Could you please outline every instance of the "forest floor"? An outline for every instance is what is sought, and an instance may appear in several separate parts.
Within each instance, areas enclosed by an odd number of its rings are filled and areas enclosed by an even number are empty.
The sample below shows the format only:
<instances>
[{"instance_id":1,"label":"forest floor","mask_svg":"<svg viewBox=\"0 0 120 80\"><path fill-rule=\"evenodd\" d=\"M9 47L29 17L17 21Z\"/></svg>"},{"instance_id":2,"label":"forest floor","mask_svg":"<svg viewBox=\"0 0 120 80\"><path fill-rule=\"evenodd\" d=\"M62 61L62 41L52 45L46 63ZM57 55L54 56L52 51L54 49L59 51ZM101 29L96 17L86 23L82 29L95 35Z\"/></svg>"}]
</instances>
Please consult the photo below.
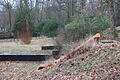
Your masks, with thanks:
<instances>
[{"instance_id":1,"label":"forest floor","mask_svg":"<svg viewBox=\"0 0 120 80\"><path fill-rule=\"evenodd\" d=\"M104 43L106 44L100 43L95 46L95 47L90 50L86 52L81 54L82 53L77 53L73 58L61 63L57 64L57 65L52 67L48 69L38 70L36 70L37 66L44 63L50 63L55 60L53 59L52 59L45 61L39 62L41 61L34 62L36 61L1 61L0 64L0 80L120 80L120 42L114 41L114 43Z\"/></svg>"}]
</instances>

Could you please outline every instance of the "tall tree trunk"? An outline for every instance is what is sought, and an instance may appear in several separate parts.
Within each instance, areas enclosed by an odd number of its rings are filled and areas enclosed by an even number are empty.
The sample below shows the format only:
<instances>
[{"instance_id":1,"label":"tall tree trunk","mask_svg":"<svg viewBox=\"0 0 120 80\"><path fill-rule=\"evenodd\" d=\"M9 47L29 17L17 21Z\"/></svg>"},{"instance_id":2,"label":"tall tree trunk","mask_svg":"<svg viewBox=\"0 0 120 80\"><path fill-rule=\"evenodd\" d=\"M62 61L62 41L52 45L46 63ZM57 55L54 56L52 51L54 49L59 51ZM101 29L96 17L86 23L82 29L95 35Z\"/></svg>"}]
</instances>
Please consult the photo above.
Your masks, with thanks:
<instances>
[{"instance_id":1,"label":"tall tree trunk","mask_svg":"<svg viewBox=\"0 0 120 80\"><path fill-rule=\"evenodd\" d=\"M71 16L74 16L75 5L74 0L72 0L71 3Z\"/></svg>"},{"instance_id":2,"label":"tall tree trunk","mask_svg":"<svg viewBox=\"0 0 120 80\"><path fill-rule=\"evenodd\" d=\"M67 6L67 22L70 22L70 16L71 18L70 13L70 2L71 1L67 0L66 4Z\"/></svg>"},{"instance_id":3,"label":"tall tree trunk","mask_svg":"<svg viewBox=\"0 0 120 80\"><path fill-rule=\"evenodd\" d=\"M86 0L81 0L80 3L81 7L80 5L81 8L79 9L83 10L85 6L86 2Z\"/></svg>"},{"instance_id":4,"label":"tall tree trunk","mask_svg":"<svg viewBox=\"0 0 120 80\"><path fill-rule=\"evenodd\" d=\"M103 15L104 13L103 1L104 0L100 0L100 14Z\"/></svg>"},{"instance_id":5,"label":"tall tree trunk","mask_svg":"<svg viewBox=\"0 0 120 80\"><path fill-rule=\"evenodd\" d=\"M114 11L113 0L108 0L109 8L109 14L111 19L110 26L111 27L115 26L114 25L114 21L115 23L114 18Z\"/></svg>"},{"instance_id":6,"label":"tall tree trunk","mask_svg":"<svg viewBox=\"0 0 120 80\"><path fill-rule=\"evenodd\" d=\"M95 0L89 0L90 5L91 3L91 9L93 15L94 13L94 3L93 5L94 1Z\"/></svg>"},{"instance_id":7,"label":"tall tree trunk","mask_svg":"<svg viewBox=\"0 0 120 80\"><path fill-rule=\"evenodd\" d=\"M12 19L11 10L7 10L10 12L8 12L9 16L9 21L10 33L12 30Z\"/></svg>"},{"instance_id":8,"label":"tall tree trunk","mask_svg":"<svg viewBox=\"0 0 120 80\"><path fill-rule=\"evenodd\" d=\"M9 23L9 29L11 33L12 30L12 14L11 13L12 9L12 5L8 2L9 3L5 3L7 4L5 5L8 13Z\"/></svg>"},{"instance_id":9,"label":"tall tree trunk","mask_svg":"<svg viewBox=\"0 0 120 80\"><path fill-rule=\"evenodd\" d=\"M68 0L66 1L67 11L67 22L70 22L71 21L71 17L75 15L76 8L75 8L77 1L75 0Z\"/></svg>"},{"instance_id":10,"label":"tall tree trunk","mask_svg":"<svg viewBox=\"0 0 120 80\"><path fill-rule=\"evenodd\" d=\"M38 18L39 10L38 4L39 6L38 0L36 0L35 7L35 22L37 25L38 22L38 20L39 16Z\"/></svg>"},{"instance_id":11,"label":"tall tree trunk","mask_svg":"<svg viewBox=\"0 0 120 80\"><path fill-rule=\"evenodd\" d=\"M116 13L114 14L116 14L115 19L115 26L120 26L120 0L117 0L116 7L116 11L115 9Z\"/></svg>"}]
</instances>

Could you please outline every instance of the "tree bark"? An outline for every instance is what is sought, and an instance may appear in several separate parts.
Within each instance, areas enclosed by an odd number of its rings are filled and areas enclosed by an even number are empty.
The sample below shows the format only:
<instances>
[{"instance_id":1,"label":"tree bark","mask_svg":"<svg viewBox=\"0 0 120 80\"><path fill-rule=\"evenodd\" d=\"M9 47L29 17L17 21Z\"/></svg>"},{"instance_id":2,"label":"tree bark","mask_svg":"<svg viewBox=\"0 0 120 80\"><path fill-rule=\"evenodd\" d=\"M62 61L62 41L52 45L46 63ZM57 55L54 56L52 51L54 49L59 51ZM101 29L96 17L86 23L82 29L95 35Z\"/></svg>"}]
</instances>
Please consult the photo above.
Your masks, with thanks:
<instances>
[{"instance_id":1,"label":"tree bark","mask_svg":"<svg viewBox=\"0 0 120 80\"><path fill-rule=\"evenodd\" d=\"M116 13L114 14L116 14L115 19L115 26L120 26L120 0L117 0L116 7L116 11L115 9Z\"/></svg>"},{"instance_id":2,"label":"tree bark","mask_svg":"<svg viewBox=\"0 0 120 80\"><path fill-rule=\"evenodd\" d=\"M104 0L100 0L100 14L103 15L104 13L103 1Z\"/></svg>"},{"instance_id":3,"label":"tree bark","mask_svg":"<svg viewBox=\"0 0 120 80\"><path fill-rule=\"evenodd\" d=\"M111 20L110 25L111 29L114 25L114 21L115 23L114 18L114 11L113 0L108 0L109 8L109 13Z\"/></svg>"},{"instance_id":4,"label":"tree bark","mask_svg":"<svg viewBox=\"0 0 120 80\"><path fill-rule=\"evenodd\" d=\"M93 5L94 0L89 0L90 5L91 3L91 9L93 15L94 13L94 3Z\"/></svg>"},{"instance_id":5,"label":"tree bark","mask_svg":"<svg viewBox=\"0 0 120 80\"><path fill-rule=\"evenodd\" d=\"M36 0L35 7L35 15L36 13L35 18L35 23L37 24L38 23L38 19L39 9L38 4L39 6L38 0Z\"/></svg>"}]
</instances>

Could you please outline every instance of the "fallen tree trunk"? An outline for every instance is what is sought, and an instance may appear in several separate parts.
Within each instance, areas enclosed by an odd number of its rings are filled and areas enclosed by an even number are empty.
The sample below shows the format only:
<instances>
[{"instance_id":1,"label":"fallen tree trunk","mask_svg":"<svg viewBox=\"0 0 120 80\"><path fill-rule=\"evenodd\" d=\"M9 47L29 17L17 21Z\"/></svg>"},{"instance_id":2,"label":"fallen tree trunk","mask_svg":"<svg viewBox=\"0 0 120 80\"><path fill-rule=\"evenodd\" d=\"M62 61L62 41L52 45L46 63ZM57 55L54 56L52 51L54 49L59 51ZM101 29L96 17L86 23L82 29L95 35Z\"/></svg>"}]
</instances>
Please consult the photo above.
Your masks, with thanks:
<instances>
[{"instance_id":1,"label":"fallen tree trunk","mask_svg":"<svg viewBox=\"0 0 120 80\"><path fill-rule=\"evenodd\" d=\"M89 43L90 41L100 38L100 34L98 33L95 35L86 40L86 41L81 44L81 45L78 46L77 47L73 48L73 50L67 54L66 56L62 57L60 59L56 60L53 63L50 64L42 64L37 67L37 70L39 70L44 68L47 69L53 66L55 66L57 64L61 62L68 60L68 59L72 58L78 50L81 54L82 52L88 51L90 48L86 48L84 49L83 47ZM82 49L83 48L83 49Z\"/></svg>"}]
</instances>

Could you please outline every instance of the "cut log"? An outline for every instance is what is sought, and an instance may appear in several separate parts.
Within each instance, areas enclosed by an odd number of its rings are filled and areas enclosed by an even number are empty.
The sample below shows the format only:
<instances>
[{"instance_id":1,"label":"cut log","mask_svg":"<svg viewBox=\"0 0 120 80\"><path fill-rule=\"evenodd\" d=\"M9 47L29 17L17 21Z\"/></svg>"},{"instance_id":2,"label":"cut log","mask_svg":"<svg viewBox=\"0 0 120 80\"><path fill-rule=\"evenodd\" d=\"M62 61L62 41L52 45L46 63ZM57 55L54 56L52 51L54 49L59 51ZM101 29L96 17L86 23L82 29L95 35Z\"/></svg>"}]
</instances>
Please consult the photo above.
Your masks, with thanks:
<instances>
[{"instance_id":1,"label":"cut log","mask_svg":"<svg viewBox=\"0 0 120 80\"><path fill-rule=\"evenodd\" d=\"M37 67L37 70L43 69L46 68L44 69L49 68L56 65L57 64L61 62L63 62L73 57L77 51L81 52L82 50L82 53L89 50L91 48L87 49L82 49L82 47L83 47L89 43L90 41L100 37L100 34L98 32L97 34L91 37L84 42L80 45L74 48L73 49L73 50L66 55L67 56L62 57L59 59L54 61L53 63L49 64L43 65L42 64ZM41 67L42 66L42 69Z\"/></svg>"}]
</instances>

